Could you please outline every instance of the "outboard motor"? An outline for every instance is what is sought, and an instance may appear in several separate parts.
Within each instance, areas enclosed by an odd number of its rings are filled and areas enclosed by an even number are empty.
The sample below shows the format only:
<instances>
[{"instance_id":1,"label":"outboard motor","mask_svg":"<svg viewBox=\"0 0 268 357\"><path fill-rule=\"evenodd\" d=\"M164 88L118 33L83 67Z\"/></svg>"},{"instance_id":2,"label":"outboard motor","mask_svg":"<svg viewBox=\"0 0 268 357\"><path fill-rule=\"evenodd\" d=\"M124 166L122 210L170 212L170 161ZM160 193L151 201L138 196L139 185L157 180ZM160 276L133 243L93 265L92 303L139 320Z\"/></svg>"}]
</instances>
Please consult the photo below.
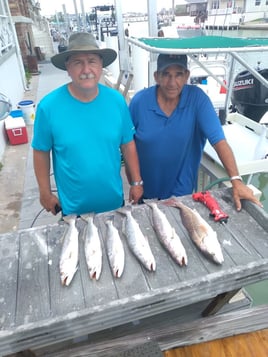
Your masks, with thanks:
<instances>
[{"instance_id":1,"label":"outboard motor","mask_svg":"<svg viewBox=\"0 0 268 357\"><path fill-rule=\"evenodd\" d=\"M259 122L262 117L268 109L268 88L266 87L256 78L248 71L243 71L238 74L235 79L231 94L232 110L237 112L249 118L254 121ZM268 69L257 70L267 81L268 78Z\"/></svg>"}]
</instances>

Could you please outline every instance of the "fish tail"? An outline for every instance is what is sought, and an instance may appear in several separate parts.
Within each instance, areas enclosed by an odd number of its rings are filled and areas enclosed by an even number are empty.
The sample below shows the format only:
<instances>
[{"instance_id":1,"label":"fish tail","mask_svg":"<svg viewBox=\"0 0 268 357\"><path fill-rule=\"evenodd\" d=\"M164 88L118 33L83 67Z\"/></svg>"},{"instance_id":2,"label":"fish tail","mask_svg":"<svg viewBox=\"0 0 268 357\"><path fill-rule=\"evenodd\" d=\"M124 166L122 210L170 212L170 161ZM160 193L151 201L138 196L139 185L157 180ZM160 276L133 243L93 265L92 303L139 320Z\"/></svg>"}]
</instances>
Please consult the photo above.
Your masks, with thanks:
<instances>
[{"instance_id":1,"label":"fish tail","mask_svg":"<svg viewBox=\"0 0 268 357\"><path fill-rule=\"evenodd\" d=\"M153 204L156 204L160 201L156 198L152 198L154 199L144 199L143 202L147 205L151 207Z\"/></svg>"},{"instance_id":2,"label":"fish tail","mask_svg":"<svg viewBox=\"0 0 268 357\"><path fill-rule=\"evenodd\" d=\"M131 205L127 205L125 206L120 208L115 211L123 215L126 215L127 213L132 211L132 207Z\"/></svg>"},{"instance_id":3,"label":"fish tail","mask_svg":"<svg viewBox=\"0 0 268 357\"><path fill-rule=\"evenodd\" d=\"M108 224L109 222L114 223L114 215L110 215L108 216L107 217L105 223Z\"/></svg>"},{"instance_id":4,"label":"fish tail","mask_svg":"<svg viewBox=\"0 0 268 357\"><path fill-rule=\"evenodd\" d=\"M180 201L179 200L176 196L171 196L171 197L163 201L163 205L164 204L168 206L177 207L179 208L181 205Z\"/></svg>"},{"instance_id":5,"label":"fish tail","mask_svg":"<svg viewBox=\"0 0 268 357\"><path fill-rule=\"evenodd\" d=\"M69 215L63 216L64 223L65 222L69 224L71 221L75 221L77 217L77 215L75 214L71 214Z\"/></svg>"},{"instance_id":6,"label":"fish tail","mask_svg":"<svg viewBox=\"0 0 268 357\"><path fill-rule=\"evenodd\" d=\"M91 213L81 214L80 216L84 221L88 222L90 218L94 218L95 214L94 212L89 212Z\"/></svg>"}]
</instances>

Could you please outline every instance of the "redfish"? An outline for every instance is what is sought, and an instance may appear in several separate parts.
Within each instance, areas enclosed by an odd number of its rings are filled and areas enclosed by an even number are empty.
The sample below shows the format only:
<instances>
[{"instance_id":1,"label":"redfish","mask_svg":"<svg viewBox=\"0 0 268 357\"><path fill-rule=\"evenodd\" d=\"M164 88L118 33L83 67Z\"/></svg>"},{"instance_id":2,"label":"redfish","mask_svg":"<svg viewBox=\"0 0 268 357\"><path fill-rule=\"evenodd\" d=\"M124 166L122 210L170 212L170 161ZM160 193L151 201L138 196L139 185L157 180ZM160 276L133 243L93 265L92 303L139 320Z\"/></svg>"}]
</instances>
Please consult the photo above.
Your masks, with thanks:
<instances>
[{"instance_id":1,"label":"redfish","mask_svg":"<svg viewBox=\"0 0 268 357\"><path fill-rule=\"evenodd\" d=\"M201 216L195 209L192 209L185 205L178 199L173 197L165 201L165 204L178 208L180 211L181 219L184 226L187 230L190 237L198 248L207 256L212 259L215 263L219 264L223 263L224 259L221 247L217 237L217 234L212 228Z\"/></svg>"}]
</instances>

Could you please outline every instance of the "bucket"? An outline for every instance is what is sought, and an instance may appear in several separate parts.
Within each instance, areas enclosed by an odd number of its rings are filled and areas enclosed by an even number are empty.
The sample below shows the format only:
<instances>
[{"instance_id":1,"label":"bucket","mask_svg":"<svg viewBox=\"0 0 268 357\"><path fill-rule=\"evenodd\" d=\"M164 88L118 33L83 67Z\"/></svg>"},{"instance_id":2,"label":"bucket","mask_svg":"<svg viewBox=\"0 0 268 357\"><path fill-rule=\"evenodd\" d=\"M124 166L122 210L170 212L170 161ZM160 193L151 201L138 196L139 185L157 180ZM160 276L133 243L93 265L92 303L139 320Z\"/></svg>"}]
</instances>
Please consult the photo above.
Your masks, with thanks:
<instances>
[{"instance_id":1,"label":"bucket","mask_svg":"<svg viewBox=\"0 0 268 357\"><path fill-rule=\"evenodd\" d=\"M24 120L27 125L33 125L35 117L35 106L33 101L29 100L23 100L25 101L20 101L17 106L22 111Z\"/></svg>"}]
</instances>

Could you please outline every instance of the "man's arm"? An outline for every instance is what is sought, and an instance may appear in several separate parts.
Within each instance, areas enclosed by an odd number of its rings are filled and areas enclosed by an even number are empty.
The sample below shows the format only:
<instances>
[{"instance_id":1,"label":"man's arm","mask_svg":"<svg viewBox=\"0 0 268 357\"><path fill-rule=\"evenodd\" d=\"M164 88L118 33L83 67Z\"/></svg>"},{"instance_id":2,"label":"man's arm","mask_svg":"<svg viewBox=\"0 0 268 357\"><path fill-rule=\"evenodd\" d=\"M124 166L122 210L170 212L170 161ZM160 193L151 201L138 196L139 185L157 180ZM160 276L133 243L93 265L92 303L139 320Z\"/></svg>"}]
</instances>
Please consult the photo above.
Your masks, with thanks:
<instances>
[{"instance_id":1,"label":"man's arm","mask_svg":"<svg viewBox=\"0 0 268 357\"><path fill-rule=\"evenodd\" d=\"M49 212L55 215L57 213L55 209L56 205L60 206L57 196L53 194L51 190L50 173L50 151L45 151L33 150L33 157L34 169L39 188L40 202L43 207Z\"/></svg>"},{"instance_id":2,"label":"man's arm","mask_svg":"<svg viewBox=\"0 0 268 357\"><path fill-rule=\"evenodd\" d=\"M139 162L135 144L134 139L128 143L121 145L121 151L124 159L125 165L125 170L128 181L130 185L129 200L130 202L137 203L143 194L143 184L142 179L140 173Z\"/></svg>"},{"instance_id":3,"label":"man's arm","mask_svg":"<svg viewBox=\"0 0 268 357\"><path fill-rule=\"evenodd\" d=\"M230 178L233 177L238 177L231 181L232 186L233 190L233 196L235 205L238 211L241 210L241 199L245 199L249 200L258 205L262 208L262 205L258 199L253 195L253 191L239 179L239 174L235 158L232 150L230 146L226 140L222 140L213 146L218 155L226 171Z\"/></svg>"}]
</instances>

